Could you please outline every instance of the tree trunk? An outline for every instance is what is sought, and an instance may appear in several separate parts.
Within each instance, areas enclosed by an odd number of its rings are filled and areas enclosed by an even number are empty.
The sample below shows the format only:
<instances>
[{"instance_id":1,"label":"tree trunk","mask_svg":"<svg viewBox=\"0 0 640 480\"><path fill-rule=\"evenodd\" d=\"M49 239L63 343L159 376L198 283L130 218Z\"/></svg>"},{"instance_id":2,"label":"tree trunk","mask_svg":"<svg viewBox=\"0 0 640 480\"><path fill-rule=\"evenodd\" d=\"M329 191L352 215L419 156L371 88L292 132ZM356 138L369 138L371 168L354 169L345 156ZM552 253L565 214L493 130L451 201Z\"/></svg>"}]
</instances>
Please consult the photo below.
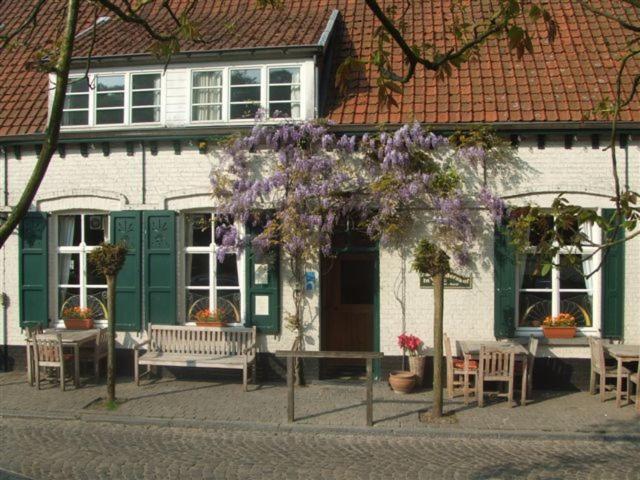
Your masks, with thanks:
<instances>
[{"instance_id":1,"label":"tree trunk","mask_svg":"<svg viewBox=\"0 0 640 480\"><path fill-rule=\"evenodd\" d=\"M433 326L434 330L434 343L433 400L432 417L437 418L441 417L443 413L443 318L444 296L444 273L438 273L433 275L434 309L434 322Z\"/></svg>"},{"instance_id":2,"label":"tree trunk","mask_svg":"<svg viewBox=\"0 0 640 480\"><path fill-rule=\"evenodd\" d=\"M9 237L28 211L48 168L52 157L57 148L61 121L69 75L70 61L72 54L80 0L67 0L65 28L59 47L59 56L55 65L56 74L55 78L56 84L48 123L45 133L45 139L32 173L16 205L12 210L7 220L0 227L0 248L2 248Z\"/></svg>"},{"instance_id":3,"label":"tree trunk","mask_svg":"<svg viewBox=\"0 0 640 480\"><path fill-rule=\"evenodd\" d=\"M115 390L116 384L115 373L116 365L115 354L115 299L116 277L111 275L107 277L107 299L108 321L108 347L107 370L107 403L110 404L115 402L116 395Z\"/></svg>"},{"instance_id":4,"label":"tree trunk","mask_svg":"<svg viewBox=\"0 0 640 480\"><path fill-rule=\"evenodd\" d=\"M292 351L300 351L304 350L304 283L304 274L301 260L296 258L291 261L293 280L293 296L295 312L294 331L296 336L292 346ZM302 358L296 358L294 363L295 375L295 385L302 386L306 384L304 372L304 366Z\"/></svg>"}]
</instances>

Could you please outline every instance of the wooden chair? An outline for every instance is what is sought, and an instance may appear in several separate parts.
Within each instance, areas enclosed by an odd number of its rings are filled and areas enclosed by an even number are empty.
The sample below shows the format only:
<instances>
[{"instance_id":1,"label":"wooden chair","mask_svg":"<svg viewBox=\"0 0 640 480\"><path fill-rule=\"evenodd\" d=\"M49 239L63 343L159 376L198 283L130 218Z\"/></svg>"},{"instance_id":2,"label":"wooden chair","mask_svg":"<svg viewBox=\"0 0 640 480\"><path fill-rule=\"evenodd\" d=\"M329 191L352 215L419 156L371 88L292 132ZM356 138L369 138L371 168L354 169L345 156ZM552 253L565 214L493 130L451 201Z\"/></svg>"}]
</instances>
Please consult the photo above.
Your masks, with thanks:
<instances>
[{"instance_id":1,"label":"wooden chair","mask_svg":"<svg viewBox=\"0 0 640 480\"><path fill-rule=\"evenodd\" d=\"M73 358L73 354L63 354L62 339L59 333L55 335L49 334L36 334L33 338L33 346L35 365L35 377L37 389L40 389L40 370L42 367L55 368L59 369L60 375L60 387L64 392L65 388L65 361Z\"/></svg>"},{"instance_id":2,"label":"wooden chair","mask_svg":"<svg viewBox=\"0 0 640 480\"><path fill-rule=\"evenodd\" d=\"M532 335L530 335L526 360L516 360L515 365L515 372L516 378L522 374L522 362L527 361L527 368L526 389L523 389L521 393L521 404L525 406L528 393L530 397L533 390L533 371L539 343L539 338Z\"/></svg>"},{"instance_id":3,"label":"wooden chair","mask_svg":"<svg viewBox=\"0 0 640 480\"><path fill-rule=\"evenodd\" d=\"M38 324L34 325L27 325L25 328L26 352L27 373L29 386L34 386L34 360L32 352L33 350L33 342L35 335L43 332L42 326Z\"/></svg>"},{"instance_id":4,"label":"wooden chair","mask_svg":"<svg viewBox=\"0 0 640 480\"><path fill-rule=\"evenodd\" d=\"M589 391L591 395L595 395L598 387L601 402L605 402L606 382L607 378L617 379L618 372L617 365L606 365L605 359L604 348L601 340L596 339L592 337L588 337L591 356L590 386ZM627 392L627 396L629 392L630 371L626 367L622 367L622 374L624 380L626 377ZM599 375L599 381L596 385L597 377Z\"/></svg>"},{"instance_id":5,"label":"wooden chair","mask_svg":"<svg viewBox=\"0 0 640 480\"><path fill-rule=\"evenodd\" d=\"M481 345L478 373L477 390L476 394L479 408L484 406L484 382L496 382L507 383L508 387L507 398L510 406L514 407L513 398L515 378L514 379L515 357L515 352L506 352L495 349L489 349Z\"/></svg>"},{"instance_id":6,"label":"wooden chair","mask_svg":"<svg viewBox=\"0 0 640 480\"><path fill-rule=\"evenodd\" d=\"M474 379L474 387L477 382L477 376L478 362L475 360L469 360L469 369L465 372L464 365L464 359L458 358L453 356L450 338L445 333L444 338L447 372L447 391L449 399L453 399L456 393L456 389L461 389L464 396L465 405L469 403L469 392L472 391L471 386L471 380Z\"/></svg>"},{"instance_id":7,"label":"wooden chair","mask_svg":"<svg viewBox=\"0 0 640 480\"><path fill-rule=\"evenodd\" d=\"M84 363L89 363L93 364L94 370L95 381L98 382L100 377L100 363L102 359L106 359L108 355L108 338L107 329L100 329L100 330L96 338L95 346L91 347L80 348L80 361Z\"/></svg>"},{"instance_id":8,"label":"wooden chair","mask_svg":"<svg viewBox=\"0 0 640 480\"><path fill-rule=\"evenodd\" d=\"M640 362L639 360L638 365L637 373L630 375L629 380L635 384L635 389L636 393L635 397L636 409L639 415L640 413ZM631 394L630 387L629 385L629 399Z\"/></svg>"}]
</instances>

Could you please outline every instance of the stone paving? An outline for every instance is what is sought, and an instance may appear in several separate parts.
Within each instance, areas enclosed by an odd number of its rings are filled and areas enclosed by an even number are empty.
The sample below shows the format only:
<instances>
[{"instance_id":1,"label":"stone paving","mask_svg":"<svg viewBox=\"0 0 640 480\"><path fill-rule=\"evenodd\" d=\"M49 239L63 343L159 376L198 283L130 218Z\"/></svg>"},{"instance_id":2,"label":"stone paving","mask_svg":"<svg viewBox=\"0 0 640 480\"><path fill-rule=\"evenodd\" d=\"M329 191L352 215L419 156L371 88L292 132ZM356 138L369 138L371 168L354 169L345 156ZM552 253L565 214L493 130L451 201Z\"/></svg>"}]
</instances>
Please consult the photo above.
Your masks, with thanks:
<instances>
[{"instance_id":1,"label":"stone paving","mask_svg":"<svg viewBox=\"0 0 640 480\"><path fill-rule=\"evenodd\" d=\"M640 443L634 442L554 439L520 439L426 436L421 437L285 432L269 432L221 429L195 429L50 420L13 418L0 420L2 446L0 462L0 479L3 470L35 479L220 479L444 479L597 479L640 480ZM22 478L7 474L6 478Z\"/></svg>"},{"instance_id":2,"label":"stone paving","mask_svg":"<svg viewBox=\"0 0 640 480\"><path fill-rule=\"evenodd\" d=\"M455 423L443 425L426 425L419 422L417 413L430 405L430 392L419 392L408 395L395 395L384 382L375 383L374 392L374 428L365 429L364 384L319 382L296 390L296 426L341 429L362 428L368 431L427 432L484 432L538 434L624 435L640 439L640 417L635 412L634 405L616 408L613 394L605 404L584 392L535 392L534 402L524 407L509 408L501 399L479 410L473 403L466 407L460 398L446 402L446 409L455 412ZM86 382L76 391L71 384L64 393L54 385L46 385L40 391L28 385L22 372L0 373L0 414L4 416L40 416L74 418L101 417L122 420L167 419L226 424L276 426L286 424L286 386L281 383L266 383L256 386L250 385L250 392L244 393L236 377L214 380L159 379L143 380L139 388L128 378L118 379L117 397L126 400L114 413L94 408L90 404L106 393L104 384L96 385Z\"/></svg>"}]
</instances>

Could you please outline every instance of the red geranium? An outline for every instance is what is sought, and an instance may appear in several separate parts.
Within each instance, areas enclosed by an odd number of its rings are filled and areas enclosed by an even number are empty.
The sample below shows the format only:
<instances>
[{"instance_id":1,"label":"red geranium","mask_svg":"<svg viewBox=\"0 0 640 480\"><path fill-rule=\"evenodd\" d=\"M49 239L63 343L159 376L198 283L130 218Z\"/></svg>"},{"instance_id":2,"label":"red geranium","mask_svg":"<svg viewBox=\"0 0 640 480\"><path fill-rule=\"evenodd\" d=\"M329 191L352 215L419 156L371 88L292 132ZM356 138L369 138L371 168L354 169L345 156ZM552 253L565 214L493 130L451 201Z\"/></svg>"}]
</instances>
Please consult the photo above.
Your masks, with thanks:
<instances>
[{"instance_id":1,"label":"red geranium","mask_svg":"<svg viewBox=\"0 0 640 480\"><path fill-rule=\"evenodd\" d=\"M402 333L398 338L398 343L399 347L403 349L403 351L408 351L410 356L417 355L419 351L423 344L422 340L416 336L408 334Z\"/></svg>"}]
</instances>

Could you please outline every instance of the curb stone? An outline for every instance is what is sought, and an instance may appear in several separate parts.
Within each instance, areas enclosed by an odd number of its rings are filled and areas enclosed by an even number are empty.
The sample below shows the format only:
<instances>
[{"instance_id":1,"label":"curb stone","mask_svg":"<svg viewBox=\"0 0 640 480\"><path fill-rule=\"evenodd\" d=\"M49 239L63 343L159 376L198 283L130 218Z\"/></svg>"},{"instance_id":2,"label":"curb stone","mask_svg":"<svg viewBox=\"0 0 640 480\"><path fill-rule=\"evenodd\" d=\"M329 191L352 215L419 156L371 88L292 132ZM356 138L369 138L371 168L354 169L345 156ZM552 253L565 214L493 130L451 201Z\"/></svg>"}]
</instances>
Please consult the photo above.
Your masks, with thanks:
<instances>
[{"instance_id":1,"label":"curb stone","mask_svg":"<svg viewBox=\"0 0 640 480\"><path fill-rule=\"evenodd\" d=\"M575 431L571 432L532 430L482 430L437 428L425 426L421 429L411 428L403 429L378 427L345 427L279 423L275 424L261 424L252 422L151 417L136 417L124 415L93 413L34 412L14 411L5 411L0 413L0 418L37 419L68 421L80 421L90 423L109 423L125 425L148 426L213 430L231 430L288 433L306 433L336 435L353 435L378 437L383 436L406 437L410 438L430 436L456 438L456 437L475 438L530 439L601 441L640 442L640 433L606 433Z\"/></svg>"}]
</instances>

